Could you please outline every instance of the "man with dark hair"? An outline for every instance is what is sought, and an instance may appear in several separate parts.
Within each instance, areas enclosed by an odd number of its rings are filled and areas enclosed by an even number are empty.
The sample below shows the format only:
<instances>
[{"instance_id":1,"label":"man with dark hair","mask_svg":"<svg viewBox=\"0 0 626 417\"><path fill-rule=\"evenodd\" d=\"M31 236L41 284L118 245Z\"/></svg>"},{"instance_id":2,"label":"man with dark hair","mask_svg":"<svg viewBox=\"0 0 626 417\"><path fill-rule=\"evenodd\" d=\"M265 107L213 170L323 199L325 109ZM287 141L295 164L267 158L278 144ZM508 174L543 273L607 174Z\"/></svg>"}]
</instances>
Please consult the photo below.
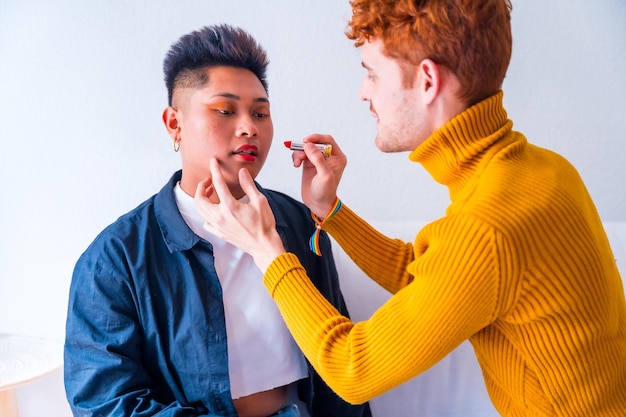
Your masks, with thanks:
<instances>
[{"instance_id":1,"label":"man with dark hair","mask_svg":"<svg viewBox=\"0 0 626 417\"><path fill-rule=\"evenodd\" d=\"M247 69L253 73L261 83L267 94L268 92L268 83L266 77L266 70L269 63L266 53L247 32L240 28L231 27L226 25L207 27L183 36L172 46L166 55L163 65L165 82L168 94L168 105L172 105L173 92L177 88L190 88L203 86L209 80L205 69L212 66L229 66Z\"/></svg>"},{"instance_id":2,"label":"man with dark hair","mask_svg":"<svg viewBox=\"0 0 626 417\"><path fill-rule=\"evenodd\" d=\"M251 254L264 275L264 281L302 351L333 389L349 402L360 403L391 389L430 368L465 340L472 342L493 405L504 416L626 417L626 303L622 281L599 215L577 170L560 155L530 144L522 133L515 131L503 105L502 85L511 54L510 2L506 0L353 0L348 37L361 47L362 65L367 72L359 92L377 121L376 147L385 152L409 152L409 160L421 164L436 181L448 187L451 202L444 215L420 230L410 244L381 234L339 201L336 192L347 159L331 136L312 135L304 139L304 152L294 152L294 165L303 167L302 196L321 228L329 232L363 271L394 295L367 320L354 323L332 307L309 282L297 256L284 247L273 228L273 218L263 196L254 189L248 171L240 170L240 182L251 203L243 206L230 196L218 164L212 161L210 178L199 184L196 196L208 229ZM333 144L332 154L325 159L311 142Z\"/></svg>"},{"instance_id":3,"label":"man with dark hair","mask_svg":"<svg viewBox=\"0 0 626 417\"><path fill-rule=\"evenodd\" d=\"M169 104L163 113L164 124L182 161L182 170L174 174L161 191L106 228L79 259L74 270L70 292L65 343L65 381L67 397L75 416L187 416L260 417L327 416L370 417L369 405L351 406L334 394L309 365L289 333L275 305L263 286L262 275L249 255L204 230L192 197L199 181L210 174L208 163L212 158L219 160L231 193L246 201L237 177L238 170L245 167L255 178L265 162L272 141L273 129L265 75L268 62L265 51L243 29L222 25L203 28L182 37L169 51L163 64ZM341 312L348 314L339 286L328 236L322 236L323 258L310 253L305 239L314 225L306 206L280 193L256 186L266 196L277 219L276 228L285 245L300 256L315 287Z\"/></svg>"}]
</instances>

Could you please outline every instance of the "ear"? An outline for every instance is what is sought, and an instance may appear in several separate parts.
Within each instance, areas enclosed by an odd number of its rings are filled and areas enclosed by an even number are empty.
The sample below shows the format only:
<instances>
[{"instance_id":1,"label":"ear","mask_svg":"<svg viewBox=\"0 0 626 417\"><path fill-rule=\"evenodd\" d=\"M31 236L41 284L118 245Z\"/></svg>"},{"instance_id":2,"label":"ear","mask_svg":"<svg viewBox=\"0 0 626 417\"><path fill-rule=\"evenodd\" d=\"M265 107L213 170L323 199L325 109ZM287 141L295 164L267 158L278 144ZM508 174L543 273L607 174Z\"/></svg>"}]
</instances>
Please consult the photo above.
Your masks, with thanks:
<instances>
[{"instance_id":1,"label":"ear","mask_svg":"<svg viewBox=\"0 0 626 417\"><path fill-rule=\"evenodd\" d=\"M165 126L168 133L173 140L177 140L178 135L180 131L180 122L178 112L178 110L171 106L169 106L163 110L162 118Z\"/></svg>"},{"instance_id":2,"label":"ear","mask_svg":"<svg viewBox=\"0 0 626 417\"><path fill-rule=\"evenodd\" d=\"M439 67L435 62L430 59L425 59L420 62L418 69L418 76L416 82L419 82L419 87L426 104L431 104L436 99L440 92L442 85L441 75Z\"/></svg>"}]
</instances>

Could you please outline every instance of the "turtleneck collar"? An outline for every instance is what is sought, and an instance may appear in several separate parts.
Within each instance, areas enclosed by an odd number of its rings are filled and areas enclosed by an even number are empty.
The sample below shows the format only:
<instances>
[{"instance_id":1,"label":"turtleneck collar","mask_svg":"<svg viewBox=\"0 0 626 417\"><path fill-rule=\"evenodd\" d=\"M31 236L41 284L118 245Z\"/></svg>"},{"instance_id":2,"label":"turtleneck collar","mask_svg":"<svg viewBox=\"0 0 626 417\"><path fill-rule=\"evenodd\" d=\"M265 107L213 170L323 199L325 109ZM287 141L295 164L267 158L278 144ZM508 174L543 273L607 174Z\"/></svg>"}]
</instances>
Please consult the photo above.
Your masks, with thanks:
<instances>
[{"instance_id":1,"label":"turtleneck collar","mask_svg":"<svg viewBox=\"0 0 626 417\"><path fill-rule=\"evenodd\" d=\"M512 129L512 121L508 120L507 114L502 102L503 92L501 91L494 95L468 108L447 122L437 130L409 155L410 160L421 164L431 175L438 182L449 187L452 194L463 188L473 175L482 158L481 156L487 148L504 136Z\"/></svg>"}]
</instances>

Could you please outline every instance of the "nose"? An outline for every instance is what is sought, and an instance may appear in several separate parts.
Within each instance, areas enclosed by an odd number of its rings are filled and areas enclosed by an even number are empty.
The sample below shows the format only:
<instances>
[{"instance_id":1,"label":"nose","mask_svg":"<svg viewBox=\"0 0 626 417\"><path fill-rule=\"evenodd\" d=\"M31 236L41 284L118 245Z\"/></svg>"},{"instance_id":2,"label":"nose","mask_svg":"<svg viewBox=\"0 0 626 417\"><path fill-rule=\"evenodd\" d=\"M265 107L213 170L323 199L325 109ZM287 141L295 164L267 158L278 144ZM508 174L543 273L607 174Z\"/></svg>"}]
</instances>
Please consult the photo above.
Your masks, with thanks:
<instances>
[{"instance_id":1,"label":"nose","mask_svg":"<svg viewBox=\"0 0 626 417\"><path fill-rule=\"evenodd\" d=\"M359 96L360 100L365 101L370 101L369 97L369 93L367 89L367 87L366 78L364 78L361 83L359 91Z\"/></svg>"},{"instance_id":2,"label":"nose","mask_svg":"<svg viewBox=\"0 0 626 417\"><path fill-rule=\"evenodd\" d=\"M258 129L254 120L250 115L245 114L241 116L237 128L236 135L243 137L256 137L258 134Z\"/></svg>"}]
</instances>

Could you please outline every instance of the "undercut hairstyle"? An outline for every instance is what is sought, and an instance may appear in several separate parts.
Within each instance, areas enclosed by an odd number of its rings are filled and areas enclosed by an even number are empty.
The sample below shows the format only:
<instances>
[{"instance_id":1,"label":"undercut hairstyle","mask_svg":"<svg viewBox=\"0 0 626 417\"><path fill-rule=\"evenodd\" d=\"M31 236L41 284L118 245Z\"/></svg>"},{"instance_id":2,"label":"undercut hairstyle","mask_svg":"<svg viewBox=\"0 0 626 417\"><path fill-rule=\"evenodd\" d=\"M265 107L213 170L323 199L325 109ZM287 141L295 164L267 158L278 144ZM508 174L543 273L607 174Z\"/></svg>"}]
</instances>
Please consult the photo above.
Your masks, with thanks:
<instances>
[{"instance_id":1,"label":"undercut hairstyle","mask_svg":"<svg viewBox=\"0 0 626 417\"><path fill-rule=\"evenodd\" d=\"M269 62L266 52L251 35L242 29L224 24L211 26L206 26L183 36L171 46L164 60L163 66L165 82L168 93L168 104L172 106L172 100L175 90L179 88L203 88L209 80L206 69L217 66L227 66L246 69L254 73L268 94L268 85L266 75L266 70Z\"/></svg>"},{"instance_id":2,"label":"undercut hairstyle","mask_svg":"<svg viewBox=\"0 0 626 417\"><path fill-rule=\"evenodd\" d=\"M403 73L403 85L408 88L414 83L417 65L423 60L428 58L439 65L443 65L457 77L460 83L459 98L472 105L496 93L501 89L511 57L512 41L510 18L512 7L510 0L351 0L353 14L346 31L347 38L355 41L357 48L372 38L382 39L386 56L398 60Z\"/></svg>"}]
</instances>

